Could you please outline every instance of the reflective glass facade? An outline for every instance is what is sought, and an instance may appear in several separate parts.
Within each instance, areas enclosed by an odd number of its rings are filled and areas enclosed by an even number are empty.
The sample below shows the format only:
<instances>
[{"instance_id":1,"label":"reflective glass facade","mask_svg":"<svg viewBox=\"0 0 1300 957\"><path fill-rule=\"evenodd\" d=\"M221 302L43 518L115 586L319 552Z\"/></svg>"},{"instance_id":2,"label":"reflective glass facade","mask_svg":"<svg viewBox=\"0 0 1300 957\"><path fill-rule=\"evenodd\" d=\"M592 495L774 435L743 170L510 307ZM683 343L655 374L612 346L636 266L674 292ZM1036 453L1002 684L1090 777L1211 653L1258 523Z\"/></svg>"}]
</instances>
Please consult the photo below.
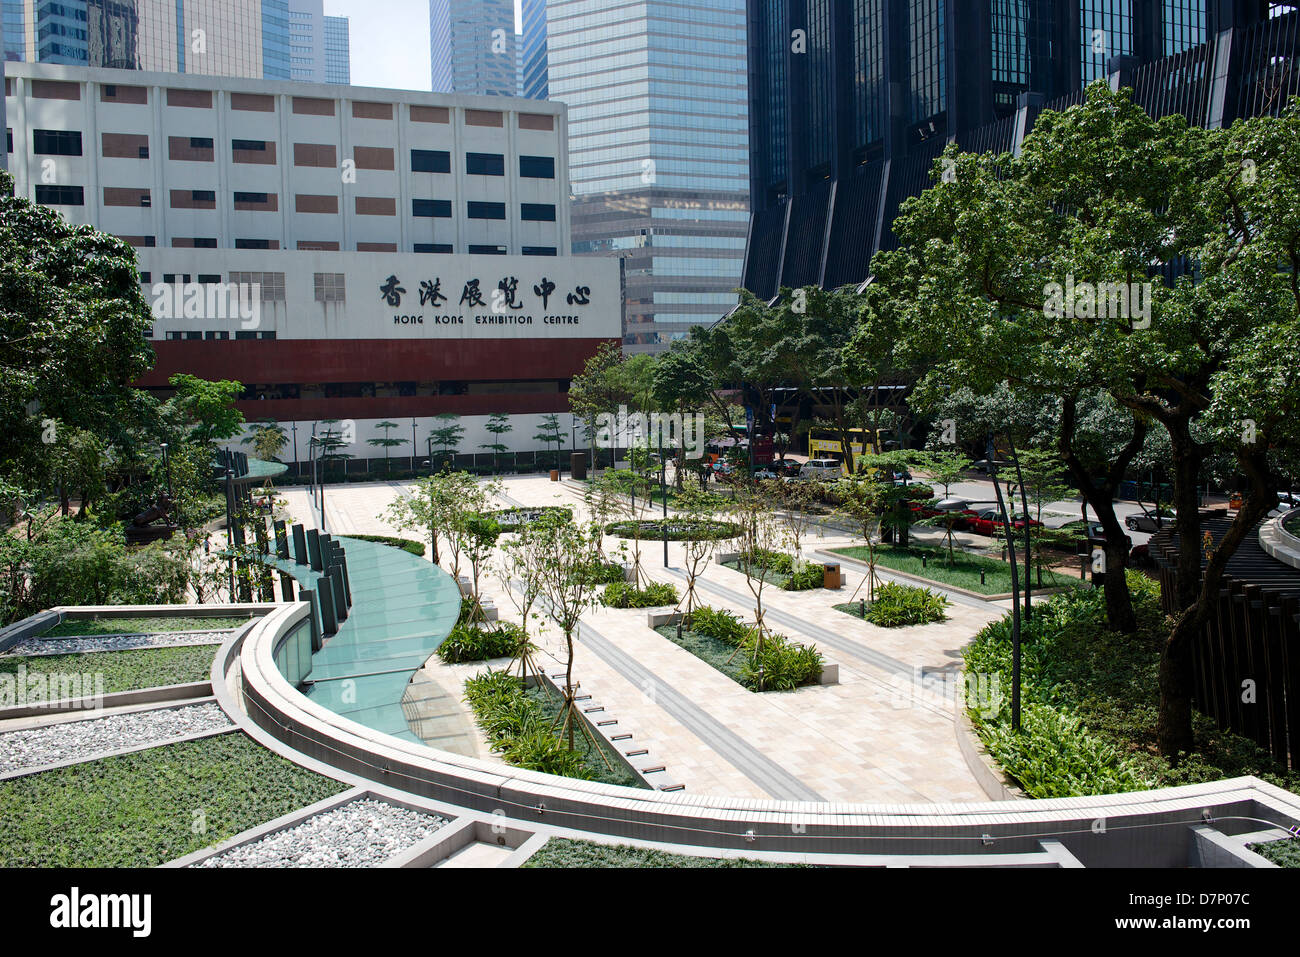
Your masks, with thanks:
<instances>
[{"instance_id":1,"label":"reflective glass facade","mask_svg":"<svg viewBox=\"0 0 1300 957\"><path fill-rule=\"evenodd\" d=\"M624 344L627 351L656 351L700 322L715 322L735 299L744 254L749 188L745 9L743 0L636 0L615 5L597 0L552 0L546 5L549 97L568 103L570 184L573 195L574 253L619 256L625 260L626 303Z\"/></svg>"},{"instance_id":2,"label":"reflective glass facade","mask_svg":"<svg viewBox=\"0 0 1300 957\"><path fill-rule=\"evenodd\" d=\"M431 81L433 92L453 92L463 94L517 96L518 82L513 0L430 0Z\"/></svg>"},{"instance_id":3,"label":"reflective glass facade","mask_svg":"<svg viewBox=\"0 0 1300 957\"><path fill-rule=\"evenodd\" d=\"M548 80L546 27L546 0L522 0L521 6L520 65L519 91L522 96L535 99L547 99L549 95Z\"/></svg>"},{"instance_id":4,"label":"reflective glass facade","mask_svg":"<svg viewBox=\"0 0 1300 957\"><path fill-rule=\"evenodd\" d=\"M908 110L909 123L919 123L944 111L947 93L945 80L947 68L945 53L945 26L946 4L941 0L909 0L909 44L908 51L911 98Z\"/></svg>"},{"instance_id":5,"label":"reflective glass facade","mask_svg":"<svg viewBox=\"0 0 1300 957\"><path fill-rule=\"evenodd\" d=\"M0 0L3 4L6 58L96 67L289 80L293 63L288 0Z\"/></svg>"},{"instance_id":6,"label":"reflective glass facade","mask_svg":"<svg viewBox=\"0 0 1300 957\"><path fill-rule=\"evenodd\" d=\"M1133 0L1082 0L1080 13L1082 81L1086 84L1107 75L1107 64L1111 57L1132 55L1134 51L1134 31Z\"/></svg>"},{"instance_id":7,"label":"reflective glass facade","mask_svg":"<svg viewBox=\"0 0 1300 957\"><path fill-rule=\"evenodd\" d=\"M325 83L345 85L350 84L350 41L349 22L347 17L325 16L324 21L324 39Z\"/></svg>"}]
</instances>

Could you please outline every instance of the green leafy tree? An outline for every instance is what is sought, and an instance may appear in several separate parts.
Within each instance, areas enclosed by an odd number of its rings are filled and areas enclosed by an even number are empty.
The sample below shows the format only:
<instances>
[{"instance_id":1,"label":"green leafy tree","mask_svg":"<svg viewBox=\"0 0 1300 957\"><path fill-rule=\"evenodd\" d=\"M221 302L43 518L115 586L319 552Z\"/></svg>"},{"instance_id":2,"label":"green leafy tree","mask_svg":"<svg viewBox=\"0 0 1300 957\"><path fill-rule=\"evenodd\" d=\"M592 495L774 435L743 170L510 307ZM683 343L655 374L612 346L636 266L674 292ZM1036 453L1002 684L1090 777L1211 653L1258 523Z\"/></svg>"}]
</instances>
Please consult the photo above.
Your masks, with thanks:
<instances>
[{"instance_id":1,"label":"green leafy tree","mask_svg":"<svg viewBox=\"0 0 1300 957\"><path fill-rule=\"evenodd\" d=\"M459 416L452 413L440 413L434 416L435 420L444 424L431 431L430 436L434 445L443 450L444 458L443 466L448 468L458 450L465 433L464 427L459 425Z\"/></svg>"},{"instance_id":2,"label":"green leafy tree","mask_svg":"<svg viewBox=\"0 0 1300 957\"><path fill-rule=\"evenodd\" d=\"M493 472L499 471L499 455L509 450L508 446L502 442L502 437L513 430L513 426L509 424L507 415L500 413L491 413L484 427L495 438L494 442L482 444L478 447L493 452Z\"/></svg>"},{"instance_id":3,"label":"green leafy tree","mask_svg":"<svg viewBox=\"0 0 1300 957\"><path fill-rule=\"evenodd\" d=\"M367 445L384 448L385 466L385 474L391 474L390 449L404 445L406 440L391 438L391 430L399 427L398 423L385 420L377 423L375 427L383 430L384 436L367 439Z\"/></svg>"},{"instance_id":4,"label":"green leafy tree","mask_svg":"<svg viewBox=\"0 0 1300 957\"><path fill-rule=\"evenodd\" d=\"M229 380L210 381L185 373L175 373L169 379L169 384L176 390L166 406L189 425L189 440L202 445L213 445L217 442L232 438L239 433L244 423L244 418L234 404L244 389L240 382Z\"/></svg>"},{"instance_id":5,"label":"green leafy tree","mask_svg":"<svg viewBox=\"0 0 1300 957\"><path fill-rule=\"evenodd\" d=\"M555 464L559 468L564 434L557 414L551 413L543 416L538 432L533 436L534 441L542 442L544 446L555 445Z\"/></svg>"}]
</instances>

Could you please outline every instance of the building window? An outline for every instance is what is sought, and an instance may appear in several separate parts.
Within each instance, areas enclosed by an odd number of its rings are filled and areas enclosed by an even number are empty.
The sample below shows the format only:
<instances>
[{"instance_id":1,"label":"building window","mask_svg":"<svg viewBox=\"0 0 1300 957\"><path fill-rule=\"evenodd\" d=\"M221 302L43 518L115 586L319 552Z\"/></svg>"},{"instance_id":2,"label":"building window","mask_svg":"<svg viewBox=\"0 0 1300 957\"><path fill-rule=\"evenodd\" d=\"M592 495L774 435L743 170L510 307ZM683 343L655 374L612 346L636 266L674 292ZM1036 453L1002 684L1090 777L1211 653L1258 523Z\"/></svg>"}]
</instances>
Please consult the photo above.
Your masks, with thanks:
<instances>
[{"instance_id":1,"label":"building window","mask_svg":"<svg viewBox=\"0 0 1300 957\"><path fill-rule=\"evenodd\" d=\"M235 332L235 340L252 340L256 339L256 333L252 331L244 331L240 330Z\"/></svg>"},{"instance_id":2,"label":"building window","mask_svg":"<svg viewBox=\"0 0 1300 957\"><path fill-rule=\"evenodd\" d=\"M202 340L202 333L198 331L191 331L185 333L185 340Z\"/></svg>"},{"instance_id":3,"label":"building window","mask_svg":"<svg viewBox=\"0 0 1300 957\"><path fill-rule=\"evenodd\" d=\"M520 155L519 160L519 176L527 178L555 179L554 158L550 157Z\"/></svg>"},{"instance_id":4,"label":"building window","mask_svg":"<svg viewBox=\"0 0 1300 957\"><path fill-rule=\"evenodd\" d=\"M277 337L275 331L263 331L258 334L258 337L263 340L273 340Z\"/></svg>"},{"instance_id":5,"label":"building window","mask_svg":"<svg viewBox=\"0 0 1300 957\"><path fill-rule=\"evenodd\" d=\"M318 302L345 302L345 273L315 273L313 281L314 289L314 299Z\"/></svg>"},{"instance_id":6,"label":"building window","mask_svg":"<svg viewBox=\"0 0 1300 957\"><path fill-rule=\"evenodd\" d=\"M466 172L470 174L498 176L504 176L504 156L500 154L479 153L469 152L466 158Z\"/></svg>"},{"instance_id":7,"label":"building window","mask_svg":"<svg viewBox=\"0 0 1300 957\"><path fill-rule=\"evenodd\" d=\"M194 137L170 136L168 140L169 158L174 161L212 162L214 160L213 139L205 137Z\"/></svg>"},{"instance_id":8,"label":"building window","mask_svg":"<svg viewBox=\"0 0 1300 957\"><path fill-rule=\"evenodd\" d=\"M521 253L526 256L557 256L557 247L551 246L524 246Z\"/></svg>"},{"instance_id":9,"label":"building window","mask_svg":"<svg viewBox=\"0 0 1300 957\"><path fill-rule=\"evenodd\" d=\"M236 238L235 243L235 249L271 250L279 248L279 240Z\"/></svg>"},{"instance_id":10,"label":"building window","mask_svg":"<svg viewBox=\"0 0 1300 957\"><path fill-rule=\"evenodd\" d=\"M469 201L468 206L468 215L469 219L502 220L506 218L505 203L477 201Z\"/></svg>"},{"instance_id":11,"label":"building window","mask_svg":"<svg viewBox=\"0 0 1300 957\"><path fill-rule=\"evenodd\" d=\"M257 284L260 288L261 302L285 302L285 274L281 272L237 272L231 271L228 279L232 283Z\"/></svg>"},{"instance_id":12,"label":"building window","mask_svg":"<svg viewBox=\"0 0 1300 957\"><path fill-rule=\"evenodd\" d=\"M518 125L520 129L543 131L554 131L554 116L549 114L519 113L518 118Z\"/></svg>"},{"instance_id":13,"label":"building window","mask_svg":"<svg viewBox=\"0 0 1300 957\"><path fill-rule=\"evenodd\" d=\"M446 173L450 172L450 155L448 151L423 150L412 149L411 154L411 167L413 172Z\"/></svg>"},{"instance_id":14,"label":"building window","mask_svg":"<svg viewBox=\"0 0 1300 957\"><path fill-rule=\"evenodd\" d=\"M84 206L84 191L82 186L67 186L37 185L35 189L35 199L37 203L47 205L74 206Z\"/></svg>"},{"instance_id":15,"label":"building window","mask_svg":"<svg viewBox=\"0 0 1300 957\"><path fill-rule=\"evenodd\" d=\"M241 150L250 151L264 151L266 148L266 141L258 140L232 139L232 149L237 151Z\"/></svg>"},{"instance_id":16,"label":"building window","mask_svg":"<svg viewBox=\"0 0 1300 957\"><path fill-rule=\"evenodd\" d=\"M521 207L521 219L525 221L543 221L554 222L556 218L556 208L554 204L545 204L523 203Z\"/></svg>"},{"instance_id":17,"label":"building window","mask_svg":"<svg viewBox=\"0 0 1300 957\"><path fill-rule=\"evenodd\" d=\"M412 212L413 217L434 218L450 218L452 214L451 202L447 200L413 199L412 203L413 207Z\"/></svg>"},{"instance_id":18,"label":"building window","mask_svg":"<svg viewBox=\"0 0 1300 957\"><path fill-rule=\"evenodd\" d=\"M355 211L359 215L396 216L396 199L391 197L360 197L355 197Z\"/></svg>"},{"instance_id":19,"label":"building window","mask_svg":"<svg viewBox=\"0 0 1300 957\"><path fill-rule=\"evenodd\" d=\"M261 192L243 192L235 191L233 195L234 209L238 211L278 211L278 195Z\"/></svg>"},{"instance_id":20,"label":"building window","mask_svg":"<svg viewBox=\"0 0 1300 957\"><path fill-rule=\"evenodd\" d=\"M425 243L414 243L414 252L419 253L436 253L449 254L453 252L453 248L452 244Z\"/></svg>"},{"instance_id":21,"label":"building window","mask_svg":"<svg viewBox=\"0 0 1300 957\"><path fill-rule=\"evenodd\" d=\"M37 129L33 131L33 153L40 155L55 155L82 156L82 137L80 131L47 130Z\"/></svg>"},{"instance_id":22,"label":"building window","mask_svg":"<svg viewBox=\"0 0 1300 957\"><path fill-rule=\"evenodd\" d=\"M503 127L503 116L501 112L471 109L465 109L465 124L471 126L494 127Z\"/></svg>"},{"instance_id":23,"label":"building window","mask_svg":"<svg viewBox=\"0 0 1300 957\"><path fill-rule=\"evenodd\" d=\"M197 278L197 282L201 284L217 284L221 283L221 278L220 274L198 274Z\"/></svg>"},{"instance_id":24,"label":"building window","mask_svg":"<svg viewBox=\"0 0 1300 957\"><path fill-rule=\"evenodd\" d=\"M504 255L508 252L505 246L497 245L491 245L471 244L469 247L470 254L487 255Z\"/></svg>"},{"instance_id":25,"label":"building window","mask_svg":"<svg viewBox=\"0 0 1300 957\"><path fill-rule=\"evenodd\" d=\"M178 331L166 332L166 339L169 341L178 341L182 339L182 333Z\"/></svg>"}]
</instances>

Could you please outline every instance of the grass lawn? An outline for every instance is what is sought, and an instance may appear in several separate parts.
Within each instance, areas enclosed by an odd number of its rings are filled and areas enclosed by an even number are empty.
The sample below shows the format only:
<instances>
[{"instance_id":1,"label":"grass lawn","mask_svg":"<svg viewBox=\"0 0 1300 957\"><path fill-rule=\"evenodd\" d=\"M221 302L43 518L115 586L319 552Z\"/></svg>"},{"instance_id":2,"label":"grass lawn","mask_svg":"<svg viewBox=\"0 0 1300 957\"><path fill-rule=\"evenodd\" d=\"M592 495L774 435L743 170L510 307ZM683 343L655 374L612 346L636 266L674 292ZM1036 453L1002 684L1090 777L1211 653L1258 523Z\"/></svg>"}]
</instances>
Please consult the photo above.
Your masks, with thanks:
<instances>
[{"instance_id":1,"label":"grass lawn","mask_svg":"<svg viewBox=\"0 0 1300 957\"><path fill-rule=\"evenodd\" d=\"M984 595L1009 594L1012 588L1009 564L996 558L955 551L953 565L949 566L947 549L911 546L904 548L883 544L875 547L875 559L878 566ZM1078 583L1077 578L1043 570L1041 587L1046 588L1067 586ZM864 545L826 549L827 551L864 562L868 561L869 551ZM1018 573L1023 575L1023 569L1018 567ZM981 571L985 577L981 583ZM1035 587L1039 587L1035 577Z\"/></svg>"},{"instance_id":2,"label":"grass lawn","mask_svg":"<svg viewBox=\"0 0 1300 957\"><path fill-rule=\"evenodd\" d=\"M259 745L239 731L210 738L166 746L0 782L0 806L5 807L5 826L0 829L0 867L152 867L220 842L240 832L345 790L346 785L296 766Z\"/></svg>"},{"instance_id":3,"label":"grass lawn","mask_svg":"<svg viewBox=\"0 0 1300 957\"><path fill-rule=\"evenodd\" d=\"M782 864L743 858L718 858L677 855L653 849L622 845L609 845L580 840L553 838L521 866L528 868L740 868L803 867L808 865Z\"/></svg>"},{"instance_id":4,"label":"grass lawn","mask_svg":"<svg viewBox=\"0 0 1300 957\"><path fill-rule=\"evenodd\" d=\"M46 633L41 637L63 637L74 636L155 633L203 630L207 631L239 628L250 620L246 617L236 618L152 617L141 618L67 619Z\"/></svg>"},{"instance_id":5,"label":"grass lawn","mask_svg":"<svg viewBox=\"0 0 1300 957\"><path fill-rule=\"evenodd\" d=\"M604 755L604 760L585 738L579 729L575 728L574 745L591 774L591 779L610 784L648 789L648 785L633 773L602 744L599 749ZM534 685L524 693L538 704L548 722L553 721L561 711L561 699L558 692L547 693L542 687Z\"/></svg>"},{"instance_id":6,"label":"grass lawn","mask_svg":"<svg viewBox=\"0 0 1300 957\"><path fill-rule=\"evenodd\" d=\"M0 673L17 674L20 665L25 665L28 679L37 674L56 675L104 675L104 693L110 693L207 680L217 650L213 644L119 651L30 657L22 656L0 656ZM30 686L25 696L28 704L42 699L39 689L34 693Z\"/></svg>"}]
</instances>

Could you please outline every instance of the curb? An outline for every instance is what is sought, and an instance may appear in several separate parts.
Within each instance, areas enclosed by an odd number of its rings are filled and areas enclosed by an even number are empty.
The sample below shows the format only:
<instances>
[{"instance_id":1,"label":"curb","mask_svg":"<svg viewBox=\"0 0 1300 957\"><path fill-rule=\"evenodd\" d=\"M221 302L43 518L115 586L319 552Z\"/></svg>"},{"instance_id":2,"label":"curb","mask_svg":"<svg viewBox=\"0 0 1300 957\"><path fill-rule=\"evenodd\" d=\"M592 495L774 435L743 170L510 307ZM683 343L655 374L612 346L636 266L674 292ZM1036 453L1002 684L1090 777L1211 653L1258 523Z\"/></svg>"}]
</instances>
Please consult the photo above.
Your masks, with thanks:
<instances>
[{"instance_id":1,"label":"curb","mask_svg":"<svg viewBox=\"0 0 1300 957\"><path fill-rule=\"evenodd\" d=\"M1031 800L995 763L978 737L964 707L959 702L954 711L954 727L958 748L968 767L984 792L992 801Z\"/></svg>"}]
</instances>

